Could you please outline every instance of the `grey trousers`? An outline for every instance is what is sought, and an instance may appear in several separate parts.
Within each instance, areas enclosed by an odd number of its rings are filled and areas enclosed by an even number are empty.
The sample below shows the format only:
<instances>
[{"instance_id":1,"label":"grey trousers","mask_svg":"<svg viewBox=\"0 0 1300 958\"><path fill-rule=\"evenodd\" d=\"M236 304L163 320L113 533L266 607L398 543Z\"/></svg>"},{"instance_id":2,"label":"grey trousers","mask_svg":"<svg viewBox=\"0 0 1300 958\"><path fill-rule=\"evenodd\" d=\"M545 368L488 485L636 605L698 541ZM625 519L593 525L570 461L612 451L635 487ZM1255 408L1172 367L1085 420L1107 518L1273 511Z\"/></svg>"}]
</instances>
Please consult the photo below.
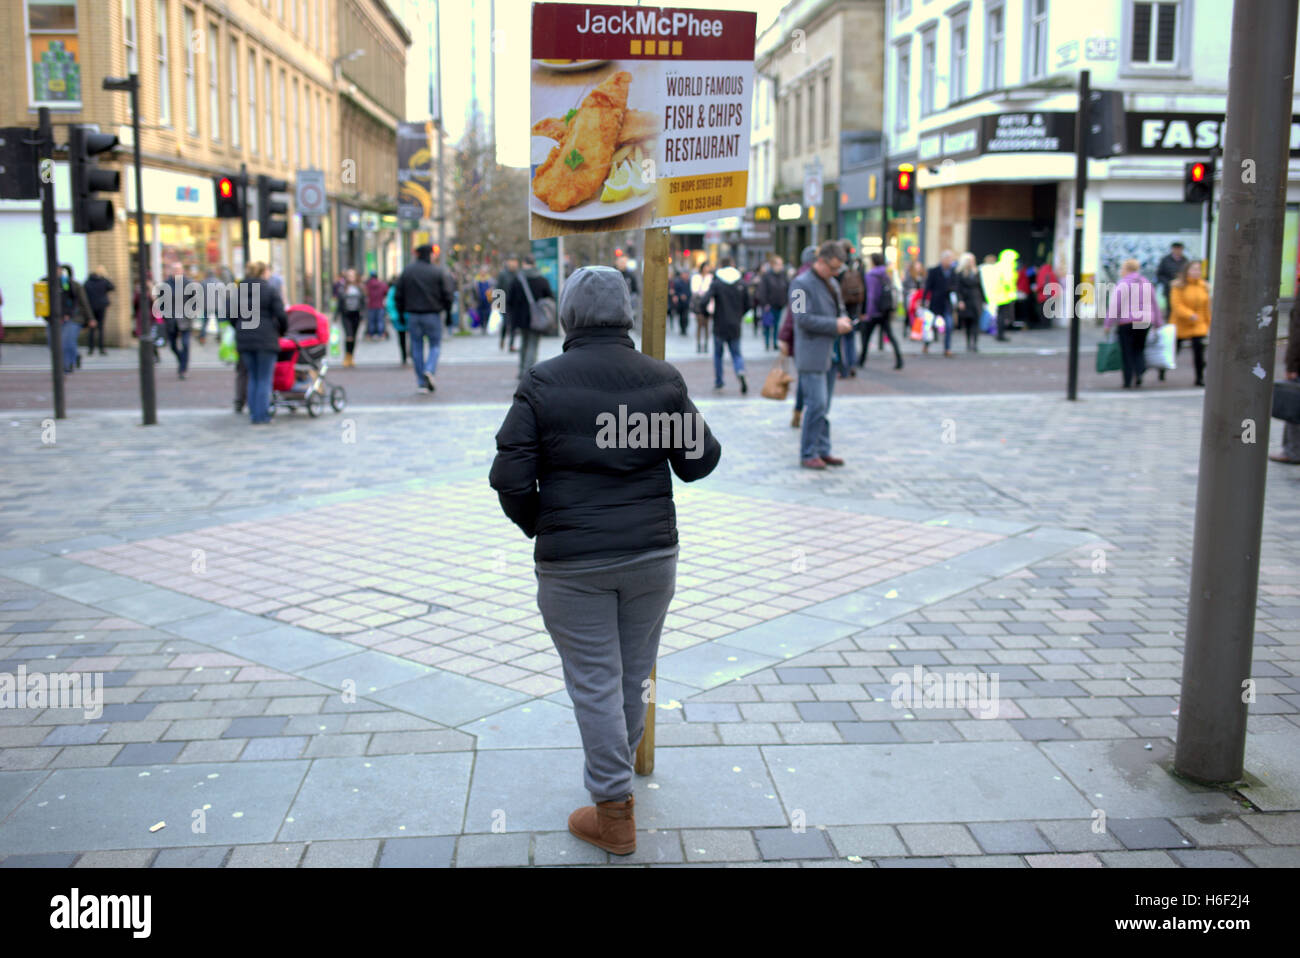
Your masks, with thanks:
<instances>
[{"instance_id":1,"label":"grey trousers","mask_svg":"<svg viewBox=\"0 0 1300 958\"><path fill-rule=\"evenodd\" d=\"M604 571L575 575L551 575L538 571L538 606L545 625L561 657L566 687L573 703L585 754L584 783L595 802L622 801L632 792L633 757L644 731L649 686L645 684L655 663L661 631L675 589L676 555Z\"/></svg>"},{"instance_id":2,"label":"grey trousers","mask_svg":"<svg viewBox=\"0 0 1300 958\"><path fill-rule=\"evenodd\" d=\"M1300 461L1300 423L1285 422L1283 431L1282 454L1287 458Z\"/></svg>"}]
</instances>

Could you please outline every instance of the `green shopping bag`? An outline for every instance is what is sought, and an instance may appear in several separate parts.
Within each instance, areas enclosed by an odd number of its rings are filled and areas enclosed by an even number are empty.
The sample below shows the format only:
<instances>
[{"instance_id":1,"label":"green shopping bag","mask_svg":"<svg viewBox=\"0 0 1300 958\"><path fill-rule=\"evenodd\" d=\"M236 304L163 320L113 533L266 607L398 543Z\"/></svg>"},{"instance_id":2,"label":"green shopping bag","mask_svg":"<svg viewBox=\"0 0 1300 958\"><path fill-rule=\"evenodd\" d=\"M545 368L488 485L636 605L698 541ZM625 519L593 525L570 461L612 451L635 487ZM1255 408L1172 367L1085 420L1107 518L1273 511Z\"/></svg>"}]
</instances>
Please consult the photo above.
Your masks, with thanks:
<instances>
[{"instance_id":1,"label":"green shopping bag","mask_svg":"<svg viewBox=\"0 0 1300 958\"><path fill-rule=\"evenodd\" d=\"M329 347L329 353L331 357L337 358L341 356L342 352L342 336L338 326L331 323L331 329Z\"/></svg>"},{"instance_id":2,"label":"green shopping bag","mask_svg":"<svg viewBox=\"0 0 1300 958\"><path fill-rule=\"evenodd\" d=\"M222 327L219 351L219 360L225 363L236 363L238 359L238 351L236 345L236 333L232 324L226 323Z\"/></svg>"},{"instance_id":3,"label":"green shopping bag","mask_svg":"<svg viewBox=\"0 0 1300 958\"><path fill-rule=\"evenodd\" d=\"M1109 338L1098 343L1095 366L1096 373L1104 373L1122 369L1122 359L1119 343L1113 339Z\"/></svg>"}]
</instances>

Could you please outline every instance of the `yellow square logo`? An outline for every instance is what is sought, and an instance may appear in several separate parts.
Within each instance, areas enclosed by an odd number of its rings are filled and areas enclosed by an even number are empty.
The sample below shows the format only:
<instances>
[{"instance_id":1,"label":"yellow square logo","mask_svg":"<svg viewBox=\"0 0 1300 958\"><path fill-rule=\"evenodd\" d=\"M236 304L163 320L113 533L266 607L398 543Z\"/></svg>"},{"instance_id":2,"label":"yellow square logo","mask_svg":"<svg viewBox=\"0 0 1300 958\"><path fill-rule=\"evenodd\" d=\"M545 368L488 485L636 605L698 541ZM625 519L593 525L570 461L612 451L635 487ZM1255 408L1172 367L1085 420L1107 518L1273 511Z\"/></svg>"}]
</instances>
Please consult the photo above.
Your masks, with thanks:
<instances>
[{"instance_id":1,"label":"yellow square logo","mask_svg":"<svg viewBox=\"0 0 1300 958\"><path fill-rule=\"evenodd\" d=\"M670 41L666 40L660 40L658 44L658 51L660 56L664 56L669 55L670 49Z\"/></svg>"},{"instance_id":2,"label":"yellow square logo","mask_svg":"<svg viewBox=\"0 0 1300 958\"><path fill-rule=\"evenodd\" d=\"M672 56L680 56L682 53L683 45L681 40L674 40L672 43Z\"/></svg>"},{"instance_id":3,"label":"yellow square logo","mask_svg":"<svg viewBox=\"0 0 1300 958\"><path fill-rule=\"evenodd\" d=\"M630 55L636 56L641 54L641 40L630 40Z\"/></svg>"}]
</instances>

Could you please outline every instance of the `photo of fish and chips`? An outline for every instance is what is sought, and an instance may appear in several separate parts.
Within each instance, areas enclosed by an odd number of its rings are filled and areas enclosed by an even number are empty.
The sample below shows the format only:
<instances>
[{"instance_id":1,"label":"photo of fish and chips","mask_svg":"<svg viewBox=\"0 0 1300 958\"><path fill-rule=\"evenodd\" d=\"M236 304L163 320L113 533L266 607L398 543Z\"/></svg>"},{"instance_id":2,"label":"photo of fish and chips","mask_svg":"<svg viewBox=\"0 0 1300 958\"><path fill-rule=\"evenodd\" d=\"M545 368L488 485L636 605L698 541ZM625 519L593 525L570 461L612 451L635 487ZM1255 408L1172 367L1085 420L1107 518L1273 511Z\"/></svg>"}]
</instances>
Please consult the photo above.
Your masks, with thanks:
<instances>
[{"instance_id":1,"label":"photo of fish and chips","mask_svg":"<svg viewBox=\"0 0 1300 958\"><path fill-rule=\"evenodd\" d=\"M647 227L655 217L656 197L652 171L662 121L655 111L629 108L629 100L653 103L648 79L637 80L629 69L608 61L575 61L557 62L537 60L534 66L533 108L541 113L532 124L531 234L534 238Z\"/></svg>"}]
</instances>

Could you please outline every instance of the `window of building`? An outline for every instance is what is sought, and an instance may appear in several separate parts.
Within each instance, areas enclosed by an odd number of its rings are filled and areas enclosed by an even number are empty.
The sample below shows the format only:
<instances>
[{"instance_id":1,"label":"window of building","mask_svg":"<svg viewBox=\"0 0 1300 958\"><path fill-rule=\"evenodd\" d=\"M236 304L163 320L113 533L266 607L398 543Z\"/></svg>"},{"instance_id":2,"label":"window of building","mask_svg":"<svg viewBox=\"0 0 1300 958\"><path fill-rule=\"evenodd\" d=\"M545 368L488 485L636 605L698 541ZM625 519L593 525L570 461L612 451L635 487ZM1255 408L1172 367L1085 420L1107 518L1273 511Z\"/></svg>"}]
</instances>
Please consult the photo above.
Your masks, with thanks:
<instances>
[{"instance_id":1,"label":"window of building","mask_svg":"<svg viewBox=\"0 0 1300 958\"><path fill-rule=\"evenodd\" d=\"M922 118L935 113L935 94L937 43L936 31L932 28L921 35L921 43L922 63L919 113Z\"/></svg>"},{"instance_id":2,"label":"window of building","mask_svg":"<svg viewBox=\"0 0 1300 958\"><path fill-rule=\"evenodd\" d=\"M258 153L258 130L257 89L257 75L255 54L250 47L248 53L247 68L248 90L248 129L249 149L251 153Z\"/></svg>"},{"instance_id":3,"label":"window of building","mask_svg":"<svg viewBox=\"0 0 1300 958\"><path fill-rule=\"evenodd\" d=\"M299 0L290 0L289 6L290 20L290 27L292 32L297 33L298 25L298 12Z\"/></svg>"},{"instance_id":4,"label":"window of building","mask_svg":"<svg viewBox=\"0 0 1300 958\"><path fill-rule=\"evenodd\" d=\"M293 165L297 169L302 153L300 118L300 97L299 82L296 77L292 83L292 113L293 145Z\"/></svg>"},{"instance_id":5,"label":"window of building","mask_svg":"<svg viewBox=\"0 0 1300 958\"><path fill-rule=\"evenodd\" d=\"M911 0L896 0L895 5L895 18L902 18L911 14Z\"/></svg>"},{"instance_id":6,"label":"window of building","mask_svg":"<svg viewBox=\"0 0 1300 958\"><path fill-rule=\"evenodd\" d=\"M136 0L123 0L123 27L124 43L127 54L127 74L139 74L138 57L138 19L136 5Z\"/></svg>"},{"instance_id":7,"label":"window of building","mask_svg":"<svg viewBox=\"0 0 1300 958\"><path fill-rule=\"evenodd\" d=\"M280 112L279 117L280 137L279 141L280 145L279 155L283 161L290 161L290 144L288 134L288 125L289 103L287 97L287 82L286 71L281 69L279 79L279 92Z\"/></svg>"},{"instance_id":8,"label":"window of building","mask_svg":"<svg viewBox=\"0 0 1300 958\"><path fill-rule=\"evenodd\" d=\"M990 90L1002 89L1004 81L1005 20L1005 8L1001 5L988 9L985 34L985 89Z\"/></svg>"},{"instance_id":9,"label":"window of building","mask_svg":"<svg viewBox=\"0 0 1300 958\"><path fill-rule=\"evenodd\" d=\"M328 105L322 94L318 94L319 120L317 131L320 146L318 155L321 159L321 168L328 172L330 165L330 137Z\"/></svg>"},{"instance_id":10,"label":"window of building","mask_svg":"<svg viewBox=\"0 0 1300 958\"><path fill-rule=\"evenodd\" d=\"M167 126L171 123L170 106L170 87L168 61L167 0L155 0L156 50L156 59L158 82L158 118L160 125Z\"/></svg>"},{"instance_id":11,"label":"window of building","mask_svg":"<svg viewBox=\"0 0 1300 958\"><path fill-rule=\"evenodd\" d=\"M270 61L263 57L263 97L265 154L269 159L274 159L276 155L274 137L273 108L273 90L272 67Z\"/></svg>"},{"instance_id":12,"label":"window of building","mask_svg":"<svg viewBox=\"0 0 1300 958\"><path fill-rule=\"evenodd\" d=\"M314 135L316 101L310 90L304 87L304 121L306 125L305 156L307 168L314 169L316 157Z\"/></svg>"},{"instance_id":13,"label":"window of building","mask_svg":"<svg viewBox=\"0 0 1300 958\"><path fill-rule=\"evenodd\" d=\"M832 137L831 122L830 93L830 76L823 76L822 83L823 138L825 142L830 142Z\"/></svg>"},{"instance_id":14,"label":"window of building","mask_svg":"<svg viewBox=\"0 0 1300 958\"><path fill-rule=\"evenodd\" d=\"M241 145L241 132L242 120L240 115L239 86L238 40L232 36L229 41L228 65L229 77L229 110L230 140L232 148L239 149Z\"/></svg>"},{"instance_id":15,"label":"window of building","mask_svg":"<svg viewBox=\"0 0 1300 958\"><path fill-rule=\"evenodd\" d=\"M186 130L191 135L197 135L199 126L198 120L196 66L196 48L198 41L196 37L194 12L188 8L183 8L183 32L185 51L185 86Z\"/></svg>"},{"instance_id":16,"label":"window of building","mask_svg":"<svg viewBox=\"0 0 1300 958\"><path fill-rule=\"evenodd\" d=\"M285 19L285 0L277 0L277 14L278 18L282 23Z\"/></svg>"},{"instance_id":17,"label":"window of building","mask_svg":"<svg viewBox=\"0 0 1300 958\"><path fill-rule=\"evenodd\" d=\"M1028 19L1026 34L1026 50L1025 63L1027 80L1035 80L1043 78L1048 73L1048 0L1028 0L1026 7Z\"/></svg>"},{"instance_id":18,"label":"window of building","mask_svg":"<svg viewBox=\"0 0 1300 958\"><path fill-rule=\"evenodd\" d=\"M802 92L796 91L794 95L794 111L793 122L794 130L792 143L796 149L792 152L796 155L801 151L797 148L801 146L802 100Z\"/></svg>"},{"instance_id":19,"label":"window of building","mask_svg":"<svg viewBox=\"0 0 1300 958\"><path fill-rule=\"evenodd\" d=\"M816 85L815 80L808 85L808 138L807 143L810 150L815 148L816 142L816 134L815 136L817 115L816 106Z\"/></svg>"},{"instance_id":20,"label":"window of building","mask_svg":"<svg viewBox=\"0 0 1300 958\"><path fill-rule=\"evenodd\" d=\"M1182 0L1166 0L1166 2L1131 2L1127 11L1129 39L1127 46L1127 67L1160 72L1181 68L1186 57L1186 27Z\"/></svg>"},{"instance_id":21,"label":"window of building","mask_svg":"<svg viewBox=\"0 0 1300 958\"><path fill-rule=\"evenodd\" d=\"M895 130L900 133L909 129L910 109L910 51L904 46L899 46L897 50L897 73L895 115Z\"/></svg>"},{"instance_id":22,"label":"window of building","mask_svg":"<svg viewBox=\"0 0 1300 958\"><path fill-rule=\"evenodd\" d=\"M968 20L966 14L953 17L951 28L951 61L949 83L949 103L965 100L967 94L966 87L968 64Z\"/></svg>"},{"instance_id":23,"label":"window of building","mask_svg":"<svg viewBox=\"0 0 1300 958\"><path fill-rule=\"evenodd\" d=\"M205 53L208 65L209 81L209 119L210 137L215 142L219 142L221 138L219 75L219 25L210 21L208 28L208 37Z\"/></svg>"}]
</instances>

